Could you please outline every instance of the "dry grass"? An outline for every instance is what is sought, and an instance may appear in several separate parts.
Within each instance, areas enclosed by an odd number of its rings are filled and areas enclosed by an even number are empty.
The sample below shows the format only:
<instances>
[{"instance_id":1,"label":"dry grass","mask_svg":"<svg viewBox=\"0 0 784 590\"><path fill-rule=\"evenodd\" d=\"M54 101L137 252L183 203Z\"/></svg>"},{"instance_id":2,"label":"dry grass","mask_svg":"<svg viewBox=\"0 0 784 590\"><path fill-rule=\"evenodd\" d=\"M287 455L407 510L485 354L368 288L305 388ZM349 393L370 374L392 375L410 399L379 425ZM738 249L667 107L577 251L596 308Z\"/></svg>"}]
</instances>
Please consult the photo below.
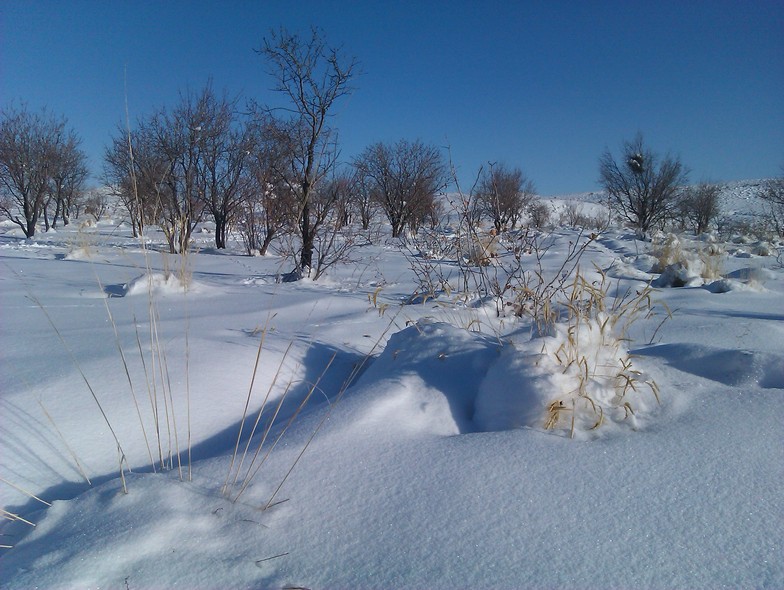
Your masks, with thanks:
<instances>
[{"instance_id":1,"label":"dry grass","mask_svg":"<svg viewBox=\"0 0 784 590\"><path fill-rule=\"evenodd\" d=\"M638 291L626 291L623 295L612 297L607 296L611 285L604 273L597 268L598 280L590 281L578 269L573 280L561 293L565 298L561 301L551 301L550 306L541 306L545 316L539 322L551 324L551 333L560 334L560 344L553 352L546 349L547 343L543 343L543 351L560 369L570 387L561 393L548 405L544 425L546 429L556 429L567 419L570 436L574 436L576 429L583 426L593 431L604 424L610 411L622 410L625 419L635 415L635 408L629 394L638 392L641 385L650 390L658 403L659 399L658 387L653 380L647 380L633 365L633 359L625 349L629 327L640 318L649 318L654 314L649 285ZM566 318L554 310L559 307L566 310Z\"/></svg>"},{"instance_id":2,"label":"dry grass","mask_svg":"<svg viewBox=\"0 0 784 590\"><path fill-rule=\"evenodd\" d=\"M681 241L675 234L670 234L662 239L654 239L652 246L652 255L658 259L652 271L660 273L669 266L679 263L687 264Z\"/></svg>"}]
</instances>

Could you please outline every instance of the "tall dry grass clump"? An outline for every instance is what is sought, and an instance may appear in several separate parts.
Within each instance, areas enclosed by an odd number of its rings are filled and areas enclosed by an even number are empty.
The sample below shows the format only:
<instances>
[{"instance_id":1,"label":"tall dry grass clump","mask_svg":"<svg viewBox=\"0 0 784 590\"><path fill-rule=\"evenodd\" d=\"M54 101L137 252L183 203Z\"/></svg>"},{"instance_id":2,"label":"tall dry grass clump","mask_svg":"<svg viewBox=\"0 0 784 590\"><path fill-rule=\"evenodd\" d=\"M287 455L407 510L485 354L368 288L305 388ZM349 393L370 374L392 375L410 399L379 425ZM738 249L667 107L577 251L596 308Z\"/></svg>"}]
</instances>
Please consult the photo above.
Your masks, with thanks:
<instances>
[{"instance_id":1,"label":"tall dry grass clump","mask_svg":"<svg viewBox=\"0 0 784 590\"><path fill-rule=\"evenodd\" d=\"M591 281L578 269L573 279L562 291L564 299L553 306L561 309L540 320L549 324L548 337L543 340L542 353L563 376L558 382L563 386L548 406L544 425L546 429L554 429L565 425L573 438L577 429L596 430L609 418L625 420L634 417L637 403L645 405L645 400L639 400L640 390L646 390L659 403L659 390L654 380L646 378L634 365L634 360L627 347L629 329L637 320L651 318L654 313L650 285L638 290L630 289L613 297L609 296L611 284L605 273L596 268L598 279Z\"/></svg>"}]
</instances>

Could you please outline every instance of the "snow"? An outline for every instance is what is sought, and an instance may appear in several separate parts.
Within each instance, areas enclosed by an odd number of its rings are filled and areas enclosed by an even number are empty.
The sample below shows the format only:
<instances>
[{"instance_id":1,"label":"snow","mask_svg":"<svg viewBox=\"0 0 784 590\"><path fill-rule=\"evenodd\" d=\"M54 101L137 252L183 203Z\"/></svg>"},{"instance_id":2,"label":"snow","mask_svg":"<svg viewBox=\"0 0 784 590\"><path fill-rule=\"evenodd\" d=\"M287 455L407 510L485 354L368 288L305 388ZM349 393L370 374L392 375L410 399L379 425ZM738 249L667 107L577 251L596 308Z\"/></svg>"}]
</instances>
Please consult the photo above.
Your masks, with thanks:
<instances>
[{"instance_id":1,"label":"snow","mask_svg":"<svg viewBox=\"0 0 784 590\"><path fill-rule=\"evenodd\" d=\"M652 296L658 310L672 310L629 325L628 340L606 339L591 319L581 326L578 352L617 372L618 358L628 354L639 382L624 398L635 411L630 417L601 370L590 378L587 390L606 413L604 425L592 431L593 414L584 407L572 439L568 418L545 430L548 405L573 391L581 373L554 356L570 339L566 323L535 339L528 320L496 316L493 304L450 305L448 297L407 305L419 284L402 249L391 238L363 247L358 263L333 267L323 281L278 282L286 263L277 256L247 257L238 243L221 253L211 248L210 233L196 232L201 250L186 259L162 254L163 237L151 230L144 249L123 225L101 222L92 227L66 228L25 241L9 224L0 224L0 297L4 325L0 334L0 506L36 525L4 519L0 533L0 583L3 588L409 588L784 587L784 454L781 404L784 385L784 275L777 243L759 250L719 239L720 277L702 277L706 268L691 264L690 280L673 288L654 246L614 227L588 245L580 267L603 269L618 294L660 281ZM553 273L577 230L555 231L544 262ZM680 236L684 268L705 248L703 240ZM154 409L159 410L160 451L154 429ZM658 385L658 402L645 380Z\"/></svg>"}]
</instances>

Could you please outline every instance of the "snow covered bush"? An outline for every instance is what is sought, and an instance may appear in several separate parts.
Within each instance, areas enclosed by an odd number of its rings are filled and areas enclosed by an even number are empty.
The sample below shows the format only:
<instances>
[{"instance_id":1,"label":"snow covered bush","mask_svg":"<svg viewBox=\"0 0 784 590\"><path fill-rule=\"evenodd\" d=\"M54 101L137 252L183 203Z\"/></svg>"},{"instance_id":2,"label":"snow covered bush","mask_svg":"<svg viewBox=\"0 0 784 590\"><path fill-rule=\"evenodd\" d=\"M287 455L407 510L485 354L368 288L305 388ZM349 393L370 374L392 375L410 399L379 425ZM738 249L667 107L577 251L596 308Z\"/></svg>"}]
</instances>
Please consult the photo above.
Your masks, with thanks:
<instances>
[{"instance_id":1,"label":"snow covered bush","mask_svg":"<svg viewBox=\"0 0 784 590\"><path fill-rule=\"evenodd\" d=\"M645 408L649 405L640 395L639 387L645 386L658 403L658 390L654 381L648 379L634 367L627 346L629 326L642 317L650 317L653 313L650 288L627 292L622 296L609 299L608 294L610 285L606 276L600 272L598 280L590 281L578 270L572 283L562 290L567 299L560 304L566 308L566 320L554 322L549 335L544 338L542 345L542 362L550 365L560 387L548 405L545 428L552 429L559 427L567 417L570 435L574 436L576 430L597 429L607 420L624 420L629 418L635 426L635 404Z\"/></svg>"},{"instance_id":2,"label":"snow covered bush","mask_svg":"<svg viewBox=\"0 0 784 590\"><path fill-rule=\"evenodd\" d=\"M498 361L490 367L476 399L474 421L478 429L487 431L529 428L554 431L575 438L586 438L602 427L637 428L640 420L658 404L658 388L655 382L636 367L628 349L628 330L635 321L653 315L650 288L627 292L617 297L609 297L610 282L601 271L593 282L583 272L576 272L573 281L558 293L558 298L552 301L547 316L538 321L547 327L546 331L534 326L528 338L514 338L502 347Z\"/></svg>"},{"instance_id":3,"label":"snow covered bush","mask_svg":"<svg viewBox=\"0 0 784 590\"><path fill-rule=\"evenodd\" d=\"M705 281L720 278L723 261L724 251L720 244L710 242L701 247L682 241L676 234L669 234L666 238L653 240L653 254L656 258L656 262L651 270L661 275L652 283L654 287L670 287L699 286Z\"/></svg>"}]
</instances>

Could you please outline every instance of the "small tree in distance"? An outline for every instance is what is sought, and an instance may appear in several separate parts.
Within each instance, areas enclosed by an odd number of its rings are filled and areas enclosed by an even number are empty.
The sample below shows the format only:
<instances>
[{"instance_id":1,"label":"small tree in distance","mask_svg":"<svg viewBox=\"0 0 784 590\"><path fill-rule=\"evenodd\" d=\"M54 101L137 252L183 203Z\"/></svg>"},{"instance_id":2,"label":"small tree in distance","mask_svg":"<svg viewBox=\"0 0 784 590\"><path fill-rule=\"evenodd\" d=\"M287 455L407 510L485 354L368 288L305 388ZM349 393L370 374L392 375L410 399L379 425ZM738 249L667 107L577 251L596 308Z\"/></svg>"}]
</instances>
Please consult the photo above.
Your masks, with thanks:
<instances>
[{"instance_id":1,"label":"small tree in distance","mask_svg":"<svg viewBox=\"0 0 784 590\"><path fill-rule=\"evenodd\" d=\"M686 184L688 173L678 157L668 155L661 159L644 144L642 133L638 133L634 140L623 143L620 162L617 162L610 152L606 151L600 158L600 182L609 194L611 206L642 235L647 235L653 227L663 224L676 206L682 187Z\"/></svg>"},{"instance_id":2,"label":"small tree in distance","mask_svg":"<svg viewBox=\"0 0 784 590\"><path fill-rule=\"evenodd\" d=\"M719 215L719 200L720 186L716 184L706 182L702 182L695 186L691 186L685 189L680 205L683 218L687 221L697 235L703 233L709 229L711 222Z\"/></svg>"},{"instance_id":3,"label":"small tree in distance","mask_svg":"<svg viewBox=\"0 0 784 590\"><path fill-rule=\"evenodd\" d=\"M370 191L373 197L387 216L392 227L392 237L399 237L407 226L414 232L426 218L432 207L432 202L438 192L447 186L447 169L442 155L437 147L427 145L418 140L413 142L400 140L394 144L377 143L366 148L354 163L361 183Z\"/></svg>"},{"instance_id":4,"label":"small tree in distance","mask_svg":"<svg viewBox=\"0 0 784 590\"><path fill-rule=\"evenodd\" d=\"M27 238L34 237L40 216L50 198L63 199L80 190L87 175L84 163L85 157L78 147L80 141L73 131L66 131L66 120L52 115L44 109L39 114L28 111L25 105L18 109L11 107L0 111L0 213L20 227Z\"/></svg>"},{"instance_id":5,"label":"small tree in distance","mask_svg":"<svg viewBox=\"0 0 784 590\"><path fill-rule=\"evenodd\" d=\"M765 187L761 194L761 196L767 207L767 215L775 230L780 236L784 236L784 167L782 167L782 175L778 178L773 179L767 182Z\"/></svg>"},{"instance_id":6,"label":"small tree in distance","mask_svg":"<svg viewBox=\"0 0 784 590\"><path fill-rule=\"evenodd\" d=\"M496 231L500 232L506 229L514 229L519 221L522 214L533 201L535 194L535 188L533 182L525 176L519 168L509 169L503 164L491 164L482 173L477 190L477 197L484 214L491 219Z\"/></svg>"}]
</instances>

